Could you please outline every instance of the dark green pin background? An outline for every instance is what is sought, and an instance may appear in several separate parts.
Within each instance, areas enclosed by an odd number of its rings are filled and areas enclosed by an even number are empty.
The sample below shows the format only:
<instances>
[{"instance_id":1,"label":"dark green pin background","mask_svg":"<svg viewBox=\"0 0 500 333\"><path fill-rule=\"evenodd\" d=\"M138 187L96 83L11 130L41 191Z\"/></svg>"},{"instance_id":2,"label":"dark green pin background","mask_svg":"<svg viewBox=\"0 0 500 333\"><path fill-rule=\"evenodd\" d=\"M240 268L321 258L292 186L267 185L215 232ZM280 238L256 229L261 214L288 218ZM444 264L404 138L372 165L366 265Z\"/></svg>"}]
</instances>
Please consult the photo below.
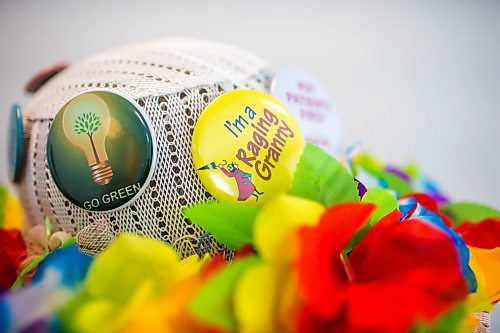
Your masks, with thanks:
<instances>
[{"instance_id":1,"label":"dark green pin background","mask_svg":"<svg viewBox=\"0 0 500 333\"><path fill-rule=\"evenodd\" d=\"M134 104L119 95L104 91L94 91L89 93L96 95L103 99L110 111L110 117L119 123L122 129L119 135L114 138L107 136L105 142L105 146L109 161L113 171L113 177L109 184L102 186L97 184L93 181L90 168L83 152L68 140L63 130L62 117L67 104L59 111L50 128L47 144L47 157L49 168L58 188L72 202L78 206L84 208L84 202L95 198L99 199L100 205L91 209L97 211L106 211L116 209L131 200L134 196L123 198L105 205L102 199L103 195L137 183L143 186L150 172L153 161L153 141L151 133L145 120Z\"/></svg>"}]
</instances>

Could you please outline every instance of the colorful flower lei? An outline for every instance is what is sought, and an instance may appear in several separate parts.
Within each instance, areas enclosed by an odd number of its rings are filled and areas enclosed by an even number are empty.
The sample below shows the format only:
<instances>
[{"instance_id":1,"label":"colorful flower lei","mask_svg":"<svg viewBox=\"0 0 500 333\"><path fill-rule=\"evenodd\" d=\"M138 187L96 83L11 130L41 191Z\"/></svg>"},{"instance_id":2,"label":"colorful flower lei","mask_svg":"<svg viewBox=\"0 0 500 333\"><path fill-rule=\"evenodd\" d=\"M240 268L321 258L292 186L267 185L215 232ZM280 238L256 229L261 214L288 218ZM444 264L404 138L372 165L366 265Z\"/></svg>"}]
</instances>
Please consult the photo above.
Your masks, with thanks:
<instances>
[{"instance_id":1,"label":"colorful flower lei","mask_svg":"<svg viewBox=\"0 0 500 333\"><path fill-rule=\"evenodd\" d=\"M109 248L95 258L82 254L71 239L50 252L50 229L45 234L45 252L35 257L26 247L18 231L6 230L20 227L20 215L14 199L3 191L1 199L0 262L2 270L0 305L0 332L22 331L77 332L405 332L471 332L479 323L474 313L491 310L500 297L500 212L492 208L470 203L450 203L432 182L420 175L414 166L403 169L385 165L365 154L358 154L340 163L315 146L307 145L296 170L290 192L277 195L259 208L223 202L200 203L184 210L186 217L210 233L200 241L200 254L180 260L169 246L158 241L130 234L119 235ZM212 257L202 254L203 242L216 240L232 251ZM29 258L38 265L23 262ZM30 271L34 272L31 279L26 278Z\"/></svg>"}]
</instances>

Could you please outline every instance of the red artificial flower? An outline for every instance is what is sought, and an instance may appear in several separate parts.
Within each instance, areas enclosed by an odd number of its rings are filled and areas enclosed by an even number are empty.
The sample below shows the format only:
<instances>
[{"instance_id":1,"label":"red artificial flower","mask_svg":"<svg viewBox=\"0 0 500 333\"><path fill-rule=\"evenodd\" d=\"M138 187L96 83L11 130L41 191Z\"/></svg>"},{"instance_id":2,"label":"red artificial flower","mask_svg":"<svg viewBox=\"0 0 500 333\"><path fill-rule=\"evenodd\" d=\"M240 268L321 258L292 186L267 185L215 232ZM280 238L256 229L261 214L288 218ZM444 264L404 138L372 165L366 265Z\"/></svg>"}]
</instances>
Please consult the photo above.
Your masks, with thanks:
<instances>
[{"instance_id":1,"label":"red artificial flower","mask_svg":"<svg viewBox=\"0 0 500 333\"><path fill-rule=\"evenodd\" d=\"M227 265L227 262L222 254L217 254L208 261L205 266L201 269L200 276L200 277L202 281L206 281L207 280L217 272L222 269Z\"/></svg>"},{"instance_id":2,"label":"red artificial flower","mask_svg":"<svg viewBox=\"0 0 500 333\"><path fill-rule=\"evenodd\" d=\"M0 291L9 289L15 281L17 277L17 270L21 263L27 257L27 252L25 244L20 231L18 230L10 230L0 229Z\"/></svg>"},{"instance_id":3,"label":"red artificial flower","mask_svg":"<svg viewBox=\"0 0 500 333\"><path fill-rule=\"evenodd\" d=\"M419 320L431 321L467 296L468 290L461 273L459 261L453 242L443 231L426 222L414 219L410 221L399 222L400 213L396 211L386 216L375 225L347 256L343 251L351 238L367 221L374 208L372 204L350 203L331 207L325 212L317 226L300 229L302 249L297 264L300 285L304 295L305 302L298 319L298 331L304 332L403 332L408 330Z\"/></svg>"},{"instance_id":4,"label":"red artificial flower","mask_svg":"<svg viewBox=\"0 0 500 333\"><path fill-rule=\"evenodd\" d=\"M200 275L202 281L206 281L216 273L228 266L228 262L222 253L219 253L212 257L203 268ZM234 252L233 260L240 259L247 257L247 256L255 254L255 251L252 245L246 244L241 247Z\"/></svg>"},{"instance_id":5,"label":"red artificial flower","mask_svg":"<svg viewBox=\"0 0 500 333\"><path fill-rule=\"evenodd\" d=\"M495 218L487 218L479 222L474 223L472 222L464 222L455 228L455 231L461 235L467 245L472 246L479 248L486 249L493 249L500 246L500 218L499 217Z\"/></svg>"}]
</instances>

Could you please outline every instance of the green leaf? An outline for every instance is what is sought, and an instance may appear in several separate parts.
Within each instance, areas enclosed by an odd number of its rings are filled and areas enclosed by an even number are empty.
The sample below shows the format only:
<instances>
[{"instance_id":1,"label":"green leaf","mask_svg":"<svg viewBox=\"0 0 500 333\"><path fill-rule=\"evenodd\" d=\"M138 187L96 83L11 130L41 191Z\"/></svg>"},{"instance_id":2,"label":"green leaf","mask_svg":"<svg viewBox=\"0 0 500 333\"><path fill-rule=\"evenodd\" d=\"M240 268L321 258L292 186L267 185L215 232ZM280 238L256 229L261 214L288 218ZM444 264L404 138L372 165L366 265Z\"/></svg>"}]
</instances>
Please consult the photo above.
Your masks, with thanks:
<instances>
[{"instance_id":1,"label":"green leaf","mask_svg":"<svg viewBox=\"0 0 500 333\"><path fill-rule=\"evenodd\" d=\"M416 178L421 176L421 173L419 167L416 163L408 163L403 166L403 171L412 179L416 179Z\"/></svg>"},{"instance_id":2,"label":"green leaf","mask_svg":"<svg viewBox=\"0 0 500 333\"><path fill-rule=\"evenodd\" d=\"M344 250L347 254L348 253L362 240L371 228L372 227L369 223L365 223L353 236L350 240L348 244L345 248Z\"/></svg>"},{"instance_id":3,"label":"green leaf","mask_svg":"<svg viewBox=\"0 0 500 333\"><path fill-rule=\"evenodd\" d=\"M86 113L83 113L85 114L78 116L76 120L75 119L74 130L77 134L88 133L92 133L94 132L101 126L100 117L94 113L90 112Z\"/></svg>"},{"instance_id":4,"label":"green leaf","mask_svg":"<svg viewBox=\"0 0 500 333\"><path fill-rule=\"evenodd\" d=\"M449 204L444 204L439 207L440 211L452 219L453 225L456 226L466 221L471 222L478 222L486 218L500 217L500 211L494 208L487 206L479 204L468 202L456 202Z\"/></svg>"},{"instance_id":5,"label":"green leaf","mask_svg":"<svg viewBox=\"0 0 500 333\"><path fill-rule=\"evenodd\" d=\"M390 189L394 191L399 195L397 196L403 196L414 192L414 191L410 184L408 184L405 180L394 174L383 171L384 172L381 172L379 177L387 184L388 189Z\"/></svg>"},{"instance_id":6,"label":"green leaf","mask_svg":"<svg viewBox=\"0 0 500 333\"><path fill-rule=\"evenodd\" d=\"M307 144L297 166L292 183L291 194L316 201L327 207L337 203L353 201L359 201L357 183L351 174L346 170L342 164L328 154L322 149L312 144Z\"/></svg>"},{"instance_id":7,"label":"green leaf","mask_svg":"<svg viewBox=\"0 0 500 333\"><path fill-rule=\"evenodd\" d=\"M353 166L356 168L360 167L365 171L371 175L375 177L379 176L382 170L382 165L374 158L366 153L359 153L353 161Z\"/></svg>"},{"instance_id":8,"label":"green leaf","mask_svg":"<svg viewBox=\"0 0 500 333\"><path fill-rule=\"evenodd\" d=\"M464 303L459 304L439 317L438 316L437 320L433 323L418 322L415 326L410 332L419 333L450 333L459 332L460 327L464 318L467 313Z\"/></svg>"},{"instance_id":9,"label":"green leaf","mask_svg":"<svg viewBox=\"0 0 500 333\"><path fill-rule=\"evenodd\" d=\"M42 255L36 258L27 265L19 274L16 280L12 286L10 290L14 291L18 290L22 285L26 275L35 269L35 268L51 253L47 251ZM76 238L72 237L61 245L58 249L63 249L74 243L75 243L75 239Z\"/></svg>"},{"instance_id":10,"label":"green leaf","mask_svg":"<svg viewBox=\"0 0 500 333\"><path fill-rule=\"evenodd\" d=\"M36 258L27 265L21 272L14 283L11 288L12 292L17 290L22 286L24 279L27 274L35 269L41 261L42 262L49 254L49 252L45 252L44 254Z\"/></svg>"},{"instance_id":11,"label":"green leaf","mask_svg":"<svg viewBox=\"0 0 500 333\"><path fill-rule=\"evenodd\" d=\"M375 225L382 218L393 211L398 208L398 203L396 198L394 194L389 190L378 188L370 188L365 194L360 202L367 203L372 203L376 204L376 208L370 217L367 223L355 233L348 244L345 249L346 252L350 252L363 238L368 232L374 224Z\"/></svg>"},{"instance_id":12,"label":"green leaf","mask_svg":"<svg viewBox=\"0 0 500 333\"><path fill-rule=\"evenodd\" d=\"M48 245L50 236L52 233L52 225L51 221L49 217L45 217L44 223L45 225L45 242L44 246L45 248L45 252L49 252L49 250Z\"/></svg>"},{"instance_id":13,"label":"green leaf","mask_svg":"<svg viewBox=\"0 0 500 333\"><path fill-rule=\"evenodd\" d=\"M196 294L189 306L189 311L199 320L204 323L218 327L228 331L235 331L235 323L232 304L232 297L234 289L241 275L250 267L259 262L258 257L252 256L234 262L229 266L220 270L205 283Z\"/></svg>"},{"instance_id":14,"label":"green leaf","mask_svg":"<svg viewBox=\"0 0 500 333\"><path fill-rule=\"evenodd\" d=\"M210 202L195 205L184 209L183 212L185 216L195 224L201 227L212 235L218 241L233 250L235 250L245 244L252 243L253 237L253 225L258 212L258 207L240 205L235 203L225 202Z\"/></svg>"},{"instance_id":15,"label":"green leaf","mask_svg":"<svg viewBox=\"0 0 500 333\"><path fill-rule=\"evenodd\" d=\"M370 188L363 197L361 201L364 203L373 203L377 205L376 209L371 216L368 223L372 226L378 222L381 218L398 208L398 203L395 195L388 190L379 188Z\"/></svg>"},{"instance_id":16,"label":"green leaf","mask_svg":"<svg viewBox=\"0 0 500 333\"><path fill-rule=\"evenodd\" d=\"M390 189L396 192L400 196L406 195L415 192L411 185L405 181L405 180L394 174L384 170L383 165L374 158L364 152L355 157L354 163L354 167L356 170L361 169L369 174L374 177L380 180ZM413 172L413 176L418 169L410 167L407 171Z\"/></svg>"},{"instance_id":17,"label":"green leaf","mask_svg":"<svg viewBox=\"0 0 500 333\"><path fill-rule=\"evenodd\" d=\"M2 184L0 184L0 228L2 228L4 226L5 222L5 210L7 205L8 197L8 193L6 187Z\"/></svg>"}]
</instances>

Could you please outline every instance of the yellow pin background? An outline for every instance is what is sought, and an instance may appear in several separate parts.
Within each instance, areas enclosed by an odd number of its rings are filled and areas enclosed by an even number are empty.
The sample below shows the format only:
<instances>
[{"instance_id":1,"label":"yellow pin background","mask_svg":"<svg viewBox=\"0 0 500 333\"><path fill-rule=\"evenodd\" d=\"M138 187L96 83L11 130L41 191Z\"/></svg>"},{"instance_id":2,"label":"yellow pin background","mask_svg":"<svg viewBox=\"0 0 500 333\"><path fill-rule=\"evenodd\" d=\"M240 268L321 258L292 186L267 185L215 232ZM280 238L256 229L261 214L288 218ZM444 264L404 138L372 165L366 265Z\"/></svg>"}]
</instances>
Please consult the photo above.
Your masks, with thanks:
<instances>
[{"instance_id":1,"label":"yellow pin background","mask_svg":"<svg viewBox=\"0 0 500 333\"><path fill-rule=\"evenodd\" d=\"M300 157L305 142L297 124L292 116L280 102L271 96L262 92L251 90L236 90L222 95L212 102L202 113L194 129L192 146L194 163L199 177L206 188L217 200L239 202L250 205L260 205L275 194L289 189L295 167Z\"/></svg>"}]
</instances>

